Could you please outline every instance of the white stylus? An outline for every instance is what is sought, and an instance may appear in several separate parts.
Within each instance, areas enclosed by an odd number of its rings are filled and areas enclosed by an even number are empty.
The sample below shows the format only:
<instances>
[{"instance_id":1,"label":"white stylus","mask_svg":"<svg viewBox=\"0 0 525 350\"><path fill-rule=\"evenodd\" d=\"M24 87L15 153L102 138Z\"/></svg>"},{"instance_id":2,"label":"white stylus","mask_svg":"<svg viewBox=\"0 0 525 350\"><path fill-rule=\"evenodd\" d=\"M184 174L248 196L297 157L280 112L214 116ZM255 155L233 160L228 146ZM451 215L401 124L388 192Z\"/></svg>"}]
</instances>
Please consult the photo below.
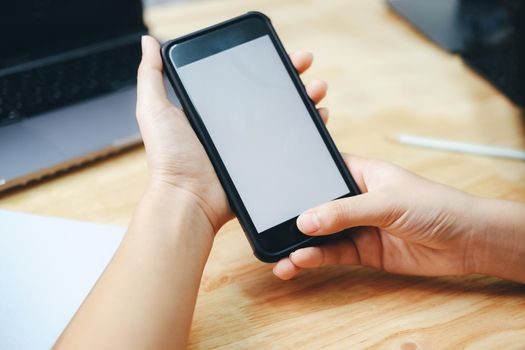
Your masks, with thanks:
<instances>
[{"instance_id":1,"label":"white stylus","mask_svg":"<svg viewBox=\"0 0 525 350\"><path fill-rule=\"evenodd\" d=\"M516 149L478 144L434 138L425 137L405 134L401 134L393 136L389 136L388 139L397 143L422 147L427 148L464 153L468 153L487 156L509 158L514 159L525 160L525 151Z\"/></svg>"}]
</instances>

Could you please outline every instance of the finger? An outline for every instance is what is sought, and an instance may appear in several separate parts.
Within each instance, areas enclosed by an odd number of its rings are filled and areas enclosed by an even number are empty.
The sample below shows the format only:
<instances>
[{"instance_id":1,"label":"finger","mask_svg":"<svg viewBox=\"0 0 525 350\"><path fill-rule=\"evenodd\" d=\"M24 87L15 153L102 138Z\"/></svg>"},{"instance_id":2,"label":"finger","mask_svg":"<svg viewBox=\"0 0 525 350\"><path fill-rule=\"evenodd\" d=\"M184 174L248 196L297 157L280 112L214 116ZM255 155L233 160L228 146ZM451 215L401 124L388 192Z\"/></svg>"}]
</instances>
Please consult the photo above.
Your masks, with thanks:
<instances>
[{"instance_id":1,"label":"finger","mask_svg":"<svg viewBox=\"0 0 525 350\"><path fill-rule=\"evenodd\" d=\"M380 233L377 228L371 227L361 227L352 230L351 238L354 243L358 256L360 265L371 267L377 269L383 269L383 242Z\"/></svg>"},{"instance_id":2,"label":"finger","mask_svg":"<svg viewBox=\"0 0 525 350\"><path fill-rule=\"evenodd\" d=\"M296 267L291 261L289 258L286 258L282 259L275 265L273 269L273 273L279 278L283 280L288 280L294 277L300 272L300 268Z\"/></svg>"},{"instance_id":3,"label":"finger","mask_svg":"<svg viewBox=\"0 0 525 350\"><path fill-rule=\"evenodd\" d=\"M324 124L328 124L327 123L329 119L329 112L328 108L322 107L317 109L319 110L318 111Z\"/></svg>"},{"instance_id":4,"label":"finger","mask_svg":"<svg viewBox=\"0 0 525 350\"><path fill-rule=\"evenodd\" d=\"M312 64L313 60L313 56L312 53L308 52L299 51L297 52L291 53L289 56L294 66L298 72L300 74L307 70Z\"/></svg>"},{"instance_id":5,"label":"finger","mask_svg":"<svg viewBox=\"0 0 525 350\"><path fill-rule=\"evenodd\" d=\"M139 115L141 111L147 110L153 112L158 111L170 105L165 89L162 71L162 61L160 55L160 46L156 39L150 36L142 36L142 59L138 69L137 84L137 111Z\"/></svg>"},{"instance_id":6,"label":"finger","mask_svg":"<svg viewBox=\"0 0 525 350\"><path fill-rule=\"evenodd\" d=\"M315 236L320 235L325 235L342 231L347 228L363 226L374 226L383 228L389 225L399 216L391 202L392 199L387 194L375 193L366 193L347 198L337 200L326 203L316 208L308 210L300 215L297 220L297 225L301 232L306 234Z\"/></svg>"},{"instance_id":7,"label":"finger","mask_svg":"<svg viewBox=\"0 0 525 350\"><path fill-rule=\"evenodd\" d=\"M312 101L316 104L317 104L326 96L328 87L326 82L317 80L312 80L312 81L306 84L305 87L308 95Z\"/></svg>"},{"instance_id":8,"label":"finger","mask_svg":"<svg viewBox=\"0 0 525 350\"><path fill-rule=\"evenodd\" d=\"M296 269L301 268L315 268L330 265L342 264L347 265L355 265L360 264L359 254L358 253L355 245L351 239L344 239L331 244L315 247L302 248L290 254L290 260Z\"/></svg>"}]
</instances>

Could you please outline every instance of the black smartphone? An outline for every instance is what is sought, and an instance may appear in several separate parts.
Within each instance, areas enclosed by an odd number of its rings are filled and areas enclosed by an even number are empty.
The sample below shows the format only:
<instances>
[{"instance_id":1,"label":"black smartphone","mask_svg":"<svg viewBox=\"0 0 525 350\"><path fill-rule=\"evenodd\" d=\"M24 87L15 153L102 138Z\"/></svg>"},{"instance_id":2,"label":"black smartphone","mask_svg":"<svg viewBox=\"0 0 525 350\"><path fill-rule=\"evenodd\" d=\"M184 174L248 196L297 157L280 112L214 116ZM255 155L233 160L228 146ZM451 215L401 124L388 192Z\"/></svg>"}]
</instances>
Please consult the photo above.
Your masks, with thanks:
<instances>
[{"instance_id":1,"label":"black smartphone","mask_svg":"<svg viewBox=\"0 0 525 350\"><path fill-rule=\"evenodd\" d=\"M264 262L275 262L298 248L319 244L324 239L306 236L299 231L295 219L304 211L328 201L358 194L358 189L280 41L268 17L258 12L250 12L244 15L165 43L161 49L166 73L196 134L203 145L256 256Z\"/></svg>"}]
</instances>

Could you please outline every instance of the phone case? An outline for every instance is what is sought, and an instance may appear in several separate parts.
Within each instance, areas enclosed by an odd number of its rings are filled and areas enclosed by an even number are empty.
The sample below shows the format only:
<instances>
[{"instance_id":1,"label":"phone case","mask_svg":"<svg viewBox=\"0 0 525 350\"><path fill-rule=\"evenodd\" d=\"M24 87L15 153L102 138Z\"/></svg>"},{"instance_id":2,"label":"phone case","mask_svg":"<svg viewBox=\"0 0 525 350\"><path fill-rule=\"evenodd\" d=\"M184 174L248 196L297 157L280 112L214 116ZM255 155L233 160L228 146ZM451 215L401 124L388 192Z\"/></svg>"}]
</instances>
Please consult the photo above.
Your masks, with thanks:
<instances>
[{"instance_id":1,"label":"phone case","mask_svg":"<svg viewBox=\"0 0 525 350\"><path fill-rule=\"evenodd\" d=\"M279 54L283 59L286 69L290 73L295 85L299 88L301 93L307 96L306 91L296 71L274 29L269 18L262 13L253 11L217 24L164 43L161 48L161 53L166 74L178 97L190 123L204 147L210 160L227 195L231 208L235 213L243 229L256 257L260 260L266 262L275 262L288 255L299 248L315 245L336 238L342 234L320 237L313 237L275 253L269 252L261 246L258 235L245 207L219 155L198 114L192 105L183 85L177 75L169 57L169 50L173 43L191 39L243 20L250 16L256 16L265 21L267 25L277 50L281 51L284 55ZM321 119L312 101L307 97L306 105L310 112L318 116L315 121L322 136L347 184L356 195L360 193L343 160Z\"/></svg>"}]
</instances>

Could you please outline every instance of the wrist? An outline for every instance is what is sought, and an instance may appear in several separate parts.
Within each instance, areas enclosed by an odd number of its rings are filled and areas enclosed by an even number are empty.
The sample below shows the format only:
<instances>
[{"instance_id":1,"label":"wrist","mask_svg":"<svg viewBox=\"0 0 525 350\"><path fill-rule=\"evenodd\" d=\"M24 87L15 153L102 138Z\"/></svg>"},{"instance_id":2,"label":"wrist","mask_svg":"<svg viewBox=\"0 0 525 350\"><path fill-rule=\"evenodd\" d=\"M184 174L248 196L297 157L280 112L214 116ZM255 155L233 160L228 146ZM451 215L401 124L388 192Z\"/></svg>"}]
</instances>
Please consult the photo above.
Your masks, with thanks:
<instances>
[{"instance_id":1,"label":"wrist","mask_svg":"<svg viewBox=\"0 0 525 350\"><path fill-rule=\"evenodd\" d=\"M221 219L201 196L193 191L189 190L182 186L154 178L150 178L145 192L145 196L155 197L157 201L171 205L173 209L175 204L180 211L181 207L181 204L188 208L199 211L205 218L211 227L214 236L222 226L225 223Z\"/></svg>"},{"instance_id":2,"label":"wrist","mask_svg":"<svg viewBox=\"0 0 525 350\"><path fill-rule=\"evenodd\" d=\"M135 213L134 221L143 221L143 227L148 227L147 235L155 234L159 236L165 236L170 239L194 239L207 243L212 243L216 232L215 228L207 213L202 207L198 199L191 193L183 189L167 184L154 182L150 181Z\"/></svg>"},{"instance_id":3,"label":"wrist","mask_svg":"<svg viewBox=\"0 0 525 350\"><path fill-rule=\"evenodd\" d=\"M525 208L524 204L517 203L503 200L489 199L478 199L477 213L479 213L475 233L472 239L471 259L472 261L472 272L481 274L494 276L520 282L525 282L525 274L522 267L525 263L525 230L524 226Z\"/></svg>"}]
</instances>

